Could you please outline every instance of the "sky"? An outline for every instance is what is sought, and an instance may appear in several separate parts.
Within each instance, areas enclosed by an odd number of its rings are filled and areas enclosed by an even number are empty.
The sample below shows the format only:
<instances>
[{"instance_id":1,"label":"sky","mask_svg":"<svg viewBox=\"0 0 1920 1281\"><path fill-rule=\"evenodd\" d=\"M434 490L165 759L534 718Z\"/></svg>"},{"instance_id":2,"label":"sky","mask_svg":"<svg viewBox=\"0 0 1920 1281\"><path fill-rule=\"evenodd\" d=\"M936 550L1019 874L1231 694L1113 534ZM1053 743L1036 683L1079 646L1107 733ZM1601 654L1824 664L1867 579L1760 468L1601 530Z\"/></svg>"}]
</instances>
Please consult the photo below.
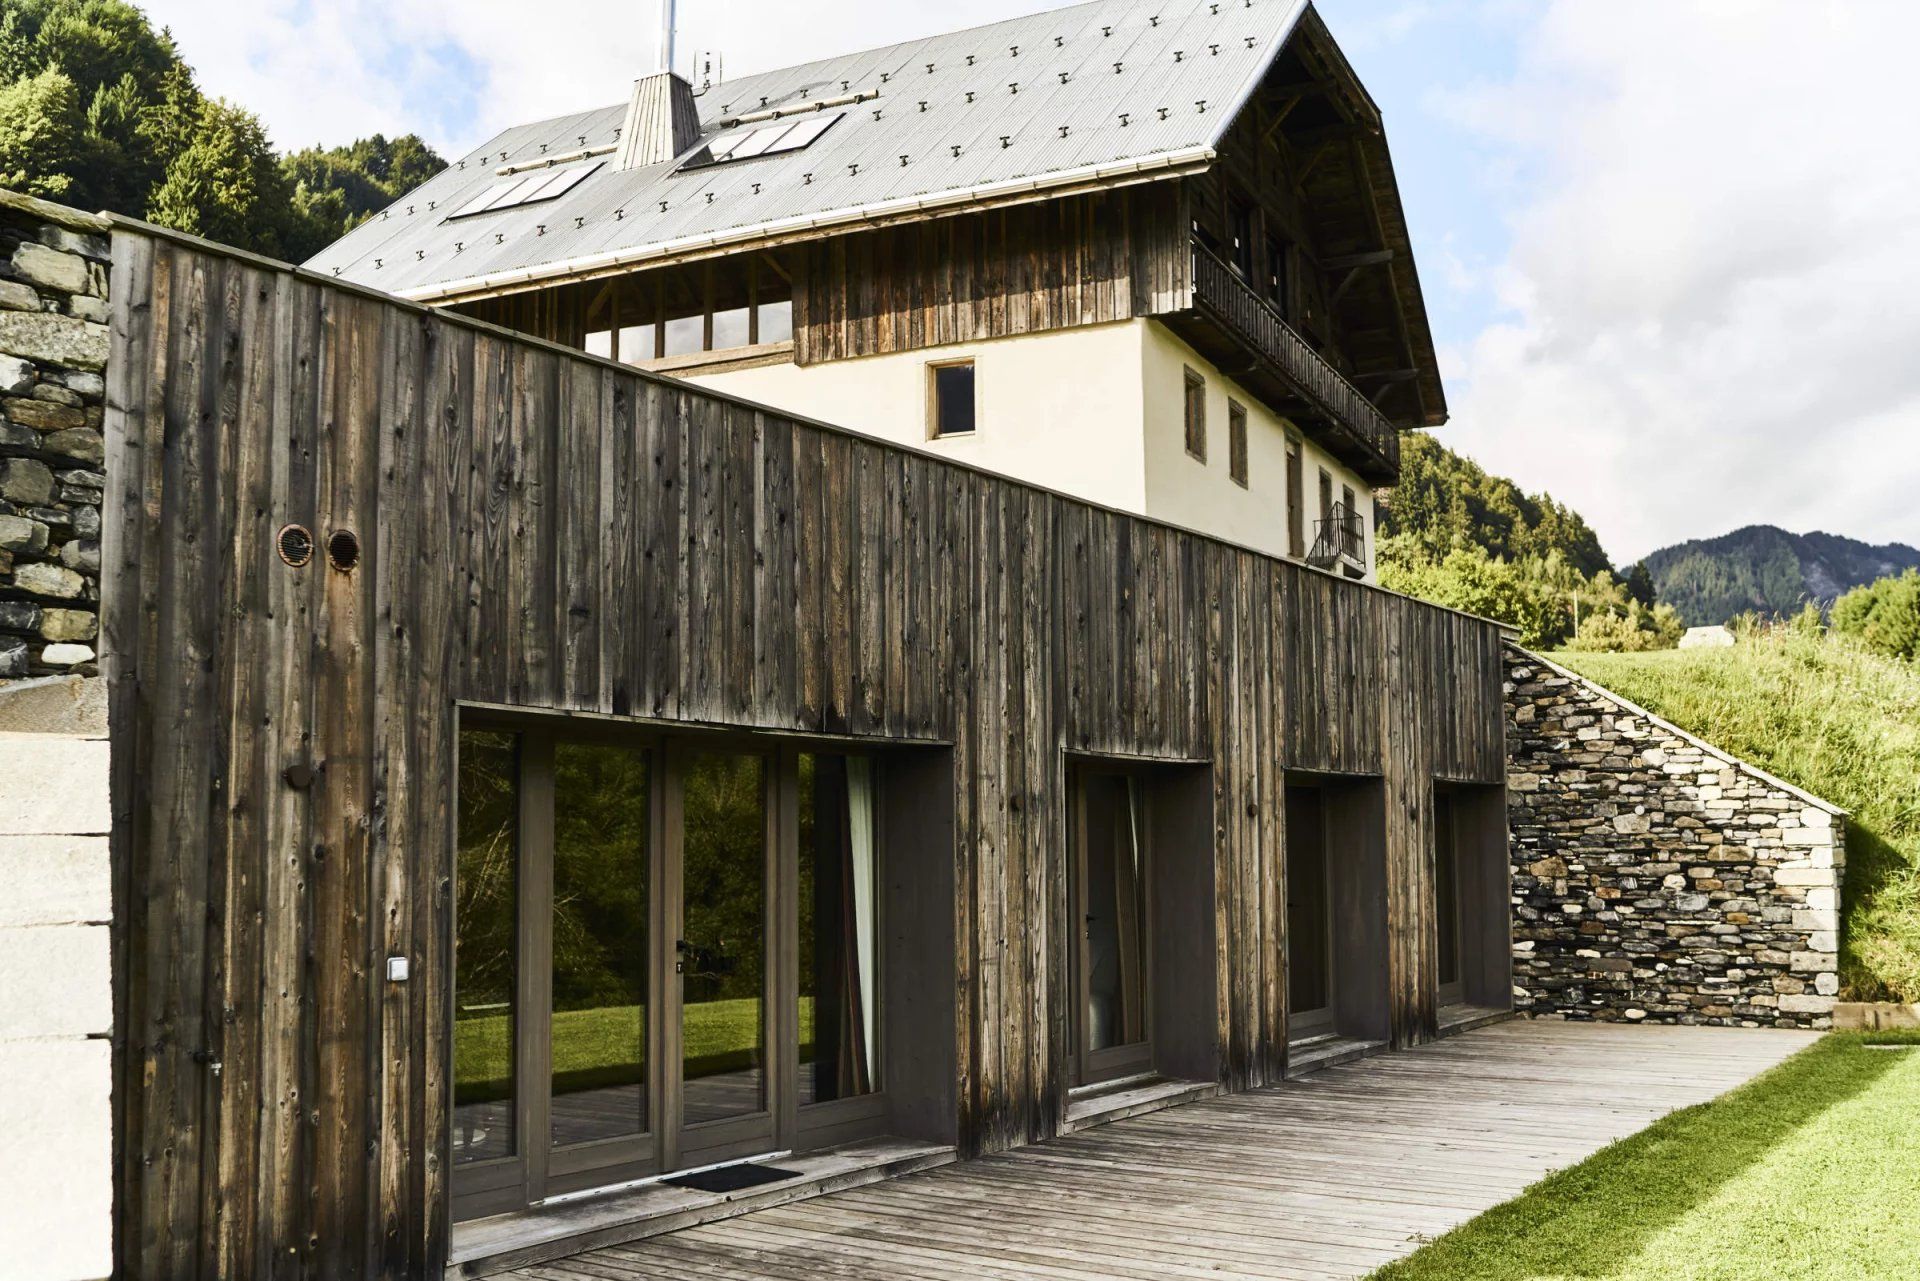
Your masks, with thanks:
<instances>
[{"instance_id":1,"label":"sky","mask_svg":"<svg viewBox=\"0 0 1920 1281\"><path fill-rule=\"evenodd\" d=\"M1453 414L1439 436L1486 467L1580 510L1622 566L1662 545L1760 523L1920 545L1920 113L1910 55L1920 44L1920 2L1882 0L1319 0L1320 11L1383 112ZM147 0L152 19L171 28L203 85L258 112L281 148L414 131L454 155L510 124L618 101L657 58L659 9L645 0L323 0ZM729 77L1045 9L1045 0L834 0L679 0L679 66L711 49Z\"/></svg>"}]
</instances>

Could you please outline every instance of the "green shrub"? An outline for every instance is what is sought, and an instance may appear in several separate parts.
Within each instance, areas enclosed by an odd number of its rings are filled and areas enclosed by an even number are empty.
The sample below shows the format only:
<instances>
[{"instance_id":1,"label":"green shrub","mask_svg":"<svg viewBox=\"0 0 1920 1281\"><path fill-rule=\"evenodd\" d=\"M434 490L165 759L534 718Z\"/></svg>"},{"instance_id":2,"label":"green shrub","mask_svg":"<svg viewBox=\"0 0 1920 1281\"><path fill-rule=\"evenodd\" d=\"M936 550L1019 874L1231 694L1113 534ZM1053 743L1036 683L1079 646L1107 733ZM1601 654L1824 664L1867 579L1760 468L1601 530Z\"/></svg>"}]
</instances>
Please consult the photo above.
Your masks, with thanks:
<instances>
[{"instance_id":1,"label":"green shrub","mask_svg":"<svg viewBox=\"0 0 1920 1281\"><path fill-rule=\"evenodd\" d=\"M1886 577L1847 592L1835 602L1832 612L1832 627L1836 632L1853 638L1876 653L1911 660L1920 655L1920 570L1909 569L1903 575Z\"/></svg>"}]
</instances>

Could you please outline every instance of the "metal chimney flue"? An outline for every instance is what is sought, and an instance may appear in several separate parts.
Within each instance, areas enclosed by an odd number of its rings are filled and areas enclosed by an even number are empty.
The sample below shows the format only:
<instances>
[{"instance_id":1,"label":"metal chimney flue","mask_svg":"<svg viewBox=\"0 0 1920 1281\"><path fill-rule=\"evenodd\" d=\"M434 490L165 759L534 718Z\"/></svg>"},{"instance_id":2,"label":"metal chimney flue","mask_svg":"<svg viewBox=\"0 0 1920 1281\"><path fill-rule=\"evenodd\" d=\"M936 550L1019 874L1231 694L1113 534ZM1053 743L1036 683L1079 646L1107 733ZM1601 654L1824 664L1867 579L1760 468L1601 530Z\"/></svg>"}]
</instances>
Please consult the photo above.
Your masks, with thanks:
<instances>
[{"instance_id":1,"label":"metal chimney flue","mask_svg":"<svg viewBox=\"0 0 1920 1281\"><path fill-rule=\"evenodd\" d=\"M620 137L619 163L622 169L669 163L696 144L701 133L692 87L673 71L676 0L661 0L660 69L636 82Z\"/></svg>"}]
</instances>

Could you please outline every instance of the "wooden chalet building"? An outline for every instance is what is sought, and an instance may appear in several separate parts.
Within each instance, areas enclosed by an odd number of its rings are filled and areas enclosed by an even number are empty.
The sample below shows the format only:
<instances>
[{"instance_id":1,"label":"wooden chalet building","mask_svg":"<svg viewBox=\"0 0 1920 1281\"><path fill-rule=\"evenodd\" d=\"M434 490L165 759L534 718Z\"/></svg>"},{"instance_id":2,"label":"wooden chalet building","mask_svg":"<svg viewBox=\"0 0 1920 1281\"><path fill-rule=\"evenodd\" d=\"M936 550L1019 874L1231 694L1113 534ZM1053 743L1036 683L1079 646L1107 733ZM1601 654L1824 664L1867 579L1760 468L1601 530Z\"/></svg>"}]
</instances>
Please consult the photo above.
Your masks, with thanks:
<instances>
[{"instance_id":1,"label":"wooden chalet building","mask_svg":"<svg viewBox=\"0 0 1920 1281\"><path fill-rule=\"evenodd\" d=\"M114 750L116 1259L129 1278L475 1275L722 1212L735 1180L820 1188L1004 1149L1198 1093L1256 1088L1330 1057L1422 1042L1510 1004L1500 638L1494 625L1371 585L1372 493L1396 477L1398 430L1441 422L1445 408L1378 113L1311 8L1288 0L1105 1L695 90L669 73L643 79L629 103L507 131L298 271L127 221L113 222L101 644Z\"/></svg>"},{"instance_id":2,"label":"wooden chalet building","mask_svg":"<svg viewBox=\"0 0 1920 1281\"><path fill-rule=\"evenodd\" d=\"M668 71L637 81L630 102L507 130L315 258L310 268L1103 503L1370 579L1375 491L1398 473L1398 430L1443 424L1447 410L1379 113L1311 7L1288 0L1099 0L948 35L695 88Z\"/></svg>"}]
</instances>

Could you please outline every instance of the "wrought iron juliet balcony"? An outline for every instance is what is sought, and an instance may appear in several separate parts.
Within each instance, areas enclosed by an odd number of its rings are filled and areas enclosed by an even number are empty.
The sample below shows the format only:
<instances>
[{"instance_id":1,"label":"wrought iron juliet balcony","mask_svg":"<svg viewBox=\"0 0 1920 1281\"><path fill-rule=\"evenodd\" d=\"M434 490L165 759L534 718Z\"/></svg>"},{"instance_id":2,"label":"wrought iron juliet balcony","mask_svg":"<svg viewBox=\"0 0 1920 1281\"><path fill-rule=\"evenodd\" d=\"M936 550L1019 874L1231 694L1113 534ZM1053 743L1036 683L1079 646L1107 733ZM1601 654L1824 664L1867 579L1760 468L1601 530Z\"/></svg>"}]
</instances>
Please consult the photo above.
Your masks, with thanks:
<instances>
[{"instance_id":1,"label":"wrought iron juliet balcony","mask_svg":"<svg viewBox=\"0 0 1920 1281\"><path fill-rule=\"evenodd\" d=\"M1192 310L1164 318L1224 372L1242 382L1277 409L1300 420L1326 446L1372 484L1390 484L1398 477L1400 457L1398 431L1394 424L1284 320L1279 311L1254 291L1224 260L1197 241L1192 244L1193 278Z\"/></svg>"},{"instance_id":2,"label":"wrought iron juliet balcony","mask_svg":"<svg viewBox=\"0 0 1920 1281\"><path fill-rule=\"evenodd\" d=\"M1341 568L1349 577L1364 577L1366 571L1365 526L1360 513L1337 501L1332 507L1328 517L1316 522L1315 540L1306 558L1309 565L1326 569Z\"/></svg>"}]
</instances>

